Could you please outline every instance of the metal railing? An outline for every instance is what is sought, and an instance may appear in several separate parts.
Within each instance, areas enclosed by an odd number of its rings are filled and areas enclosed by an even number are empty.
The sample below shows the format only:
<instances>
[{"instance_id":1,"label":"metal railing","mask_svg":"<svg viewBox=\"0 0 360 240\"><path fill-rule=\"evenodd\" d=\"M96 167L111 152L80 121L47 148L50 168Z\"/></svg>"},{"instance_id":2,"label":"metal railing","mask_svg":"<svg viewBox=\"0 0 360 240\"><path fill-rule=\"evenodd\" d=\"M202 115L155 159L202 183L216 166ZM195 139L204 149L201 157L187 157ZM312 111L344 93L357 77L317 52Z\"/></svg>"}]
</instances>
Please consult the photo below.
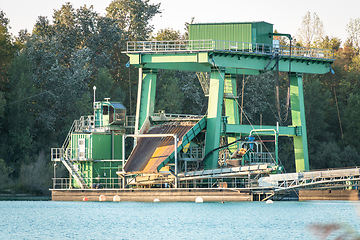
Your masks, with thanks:
<instances>
[{"instance_id":1,"label":"metal railing","mask_svg":"<svg viewBox=\"0 0 360 240\"><path fill-rule=\"evenodd\" d=\"M67 159L71 161L75 160L77 161L88 160L92 158L92 149L90 148L85 148L85 152L81 152L80 153L79 148L65 148L67 149L61 148L51 148L51 161L61 161L61 159Z\"/></svg>"},{"instance_id":2,"label":"metal railing","mask_svg":"<svg viewBox=\"0 0 360 240\"><path fill-rule=\"evenodd\" d=\"M260 153L250 152L249 155L250 162L251 164L262 163L275 163L275 157L274 159L275 153L273 152L274 153L264 152Z\"/></svg>"},{"instance_id":3,"label":"metal railing","mask_svg":"<svg viewBox=\"0 0 360 240\"><path fill-rule=\"evenodd\" d=\"M121 184L121 179L117 178L83 178L84 182L88 184L88 188L97 189L118 189L122 187ZM53 189L70 189L74 188L73 185L74 185L71 178L53 178Z\"/></svg>"},{"instance_id":4,"label":"metal railing","mask_svg":"<svg viewBox=\"0 0 360 240\"><path fill-rule=\"evenodd\" d=\"M205 150L206 149L202 148L190 147L192 148L187 148L189 149L185 152L180 152L179 154L179 158L180 162L182 160L201 160L203 159L205 154L204 155Z\"/></svg>"},{"instance_id":5,"label":"metal railing","mask_svg":"<svg viewBox=\"0 0 360 240\"><path fill-rule=\"evenodd\" d=\"M179 186L181 188L245 188L258 187L258 183L256 179L250 178L231 177L223 178L216 177L214 178L210 177L205 179L185 180L180 181Z\"/></svg>"},{"instance_id":6,"label":"metal railing","mask_svg":"<svg viewBox=\"0 0 360 240\"><path fill-rule=\"evenodd\" d=\"M125 121L125 126L127 127L134 128L135 126L136 116L129 115L131 116L126 116Z\"/></svg>"},{"instance_id":7,"label":"metal railing","mask_svg":"<svg viewBox=\"0 0 360 240\"><path fill-rule=\"evenodd\" d=\"M183 114L175 114L169 113L157 112L159 113L154 113L153 116L155 116L160 117L163 113L168 118L202 118L203 116L204 115L199 115Z\"/></svg>"},{"instance_id":8,"label":"metal railing","mask_svg":"<svg viewBox=\"0 0 360 240\"><path fill-rule=\"evenodd\" d=\"M290 46L256 43L228 41L214 40L179 40L175 41L133 41L127 42L127 52L130 53L173 52L181 52L204 51L222 51L238 53L242 53L266 55L272 55L278 52L280 56L290 56L291 52L291 57L309 58L326 59L334 59L334 55L333 50L328 49L308 48L306 47L292 46L290 51Z\"/></svg>"},{"instance_id":9,"label":"metal railing","mask_svg":"<svg viewBox=\"0 0 360 240\"><path fill-rule=\"evenodd\" d=\"M75 120L74 123L75 123L74 127L74 131L76 132L91 131L95 126L95 122L94 117L93 115L90 115L86 116L82 116L79 120Z\"/></svg>"}]
</instances>

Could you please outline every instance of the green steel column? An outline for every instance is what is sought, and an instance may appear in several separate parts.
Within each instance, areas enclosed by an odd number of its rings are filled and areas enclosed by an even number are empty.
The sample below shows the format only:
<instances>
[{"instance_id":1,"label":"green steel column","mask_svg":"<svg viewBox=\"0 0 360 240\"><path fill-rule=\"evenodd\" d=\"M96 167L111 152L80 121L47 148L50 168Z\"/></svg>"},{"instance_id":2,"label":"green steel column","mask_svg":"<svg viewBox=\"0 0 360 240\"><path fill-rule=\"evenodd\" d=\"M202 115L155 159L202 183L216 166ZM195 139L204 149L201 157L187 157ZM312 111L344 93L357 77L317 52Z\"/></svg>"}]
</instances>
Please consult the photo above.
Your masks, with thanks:
<instances>
[{"instance_id":1,"label":"green steel column","mask_svg":"<svg viewBox=\"0 0 360 240\"><path fill-rule=\"evenodd\" d=\"M208 105L207 125L206 140L205 150L205 154L207 154L214 149L219 147L221 128L222 113L224 90L224 80L225 70L213 67L211 70L211 74ZM213 151L204 161L204 169L216 169L218 162L218 151Z\"/></svg>"},{"instance_id":2,"label":"green steel column","mask_svg":"<svg viewBox=\"0 0 360 240\"><path fill-rule=\"evenodd\" d=\"M226 74L225 77L225 116L228 116L227 121L228 119L228 124L236 124L238 125L240 123L239 118L239 108L238 104L236 100L237 94L236 75L230 75ZM234 144L229 147L230 151L233 153L237 148L237 144ZM238 137L228 137L228 143L230 143L238 139Z\"/></svg>"},{"instance_id":3,"label":"green steel column","mask_svg":"<svg viewBox=\"0 0 360 240\"><path fill-rule=\"evenodd\" d=\"M142 73L141 94L140 98L136 101L140 101L137 106L141 107L140 108L136 117L137 119L138 117L138 130L141 128L146 118L154 114L155 97L156 89L156 83L157 71L156 71L149 69L143 69ZM140 83L139 86L140 88Z\"/></svg>"},{"instance_id":4,"label":"green steel column","mask_svg":"<svg viewBox=\"0 0 360 240\"><path fill-rule=\"evenodd\" d=\"M294 142L294 147L295 159L296 171L309 171L309 164L308 149L306 129L305 112L304 101L303 86L302 75L298 74L292 74L290 81L290 89L291 107L292 121L292 125L298 127L297 136L293 136Z\"/></svg>"}]
</instances>

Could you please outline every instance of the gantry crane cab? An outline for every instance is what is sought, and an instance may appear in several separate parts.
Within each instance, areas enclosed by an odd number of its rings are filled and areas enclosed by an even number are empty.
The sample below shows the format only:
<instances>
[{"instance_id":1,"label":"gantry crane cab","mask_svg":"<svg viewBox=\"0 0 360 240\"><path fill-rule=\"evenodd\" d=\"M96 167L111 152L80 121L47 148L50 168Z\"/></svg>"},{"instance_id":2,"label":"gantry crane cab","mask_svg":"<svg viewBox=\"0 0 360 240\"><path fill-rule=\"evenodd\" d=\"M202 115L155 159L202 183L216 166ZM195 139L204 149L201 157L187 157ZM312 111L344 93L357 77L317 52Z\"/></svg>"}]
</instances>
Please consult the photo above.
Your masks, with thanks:
<instances>
[{"instance_id":1,"label":"gantry crane cab","mask_svg":"<svg viewBox=\"0 0 360 240\"><path fill-rule=\"evenodd\" d=\"M105 101L99 102L95 102L94 104L95 122L95 127L110 127L112 131L113 130L116 130L117 126L124 126L126 122L126 109L122 103L118 102L111 102L109 98L105 98Z\"/></svg>"}]
</instances>

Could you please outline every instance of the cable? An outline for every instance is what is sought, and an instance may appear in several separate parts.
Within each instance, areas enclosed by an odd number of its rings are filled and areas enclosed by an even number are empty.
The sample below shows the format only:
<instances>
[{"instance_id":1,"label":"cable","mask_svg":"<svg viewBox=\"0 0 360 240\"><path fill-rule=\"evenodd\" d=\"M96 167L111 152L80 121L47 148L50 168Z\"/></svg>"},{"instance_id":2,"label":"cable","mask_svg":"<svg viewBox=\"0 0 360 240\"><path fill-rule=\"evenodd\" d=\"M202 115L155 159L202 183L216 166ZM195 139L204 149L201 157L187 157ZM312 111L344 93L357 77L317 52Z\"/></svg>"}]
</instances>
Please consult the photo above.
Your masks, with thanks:
<instances>
[{"instance_id":1,"label":"cable","mask_svg":"<svg viewBox=\"0 0 360 240\"><path fill-rule=\"evenodd\" d=\"M255 129L250 120L247 116L245 112L243 110L239 103L233 94L234 93L231 93L238 106L239 106L245 117L252 128L254 131ZM216 68L223 80L225 83L225 80L216 64L213 58L212 57L213 66L216 67ZM255 132L257 136L262 143L262 144L269 154L270 152L262 140L260 136L257 132ZM276 162L273 156L270 154L271 158L272 159L275 164ZM211 153L217 150L219 149L213 149L211 152ZM207 157L206 155L204 158L204 160L206 156ZM207 154L208 155L210 152Z\"/></svg>"},{"instance_id":2,"label":"cable","mask_svg":"<svg viewBox=\"0 0 360 240\"><path fill-rule=\"evenodd\" d=\"M7 103L1 106L7 106L17 103L21 102L25 100L40 96L46 94L47 94L58 89L64 88L67 86L63 86L50 90L45 90L42 92L38 94L27 97L16 101Z\"/></svg>"}]
</instances>

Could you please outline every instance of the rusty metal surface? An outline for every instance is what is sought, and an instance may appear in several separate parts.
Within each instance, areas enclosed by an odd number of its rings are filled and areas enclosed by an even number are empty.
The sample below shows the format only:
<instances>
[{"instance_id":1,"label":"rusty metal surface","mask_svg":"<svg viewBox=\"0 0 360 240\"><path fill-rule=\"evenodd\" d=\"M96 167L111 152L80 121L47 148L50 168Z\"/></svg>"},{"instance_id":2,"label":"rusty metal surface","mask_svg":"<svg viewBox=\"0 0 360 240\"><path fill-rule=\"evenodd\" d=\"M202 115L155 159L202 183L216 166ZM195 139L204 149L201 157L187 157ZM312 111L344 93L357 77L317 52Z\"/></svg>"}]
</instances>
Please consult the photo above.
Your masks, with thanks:
<instances>
[{"instance_id":1,"label":"rusty metal surface","mask_svg":"<svg viewBox=\"0 0 360 240\"><path fill-rule=\"evenodd\" d=\"M157 168L174 150L174 137L155 137L153 138L142 138L138 139L137 144L124 167L125 172L130 173L157 173ZM148 134L177 134L179 140L178 142L178 146L181 145L183 137L197 122L187 121L185 122L175 122L167 123L160 125L156 126L149 131Z\"/></svg>"}]
</instances>

